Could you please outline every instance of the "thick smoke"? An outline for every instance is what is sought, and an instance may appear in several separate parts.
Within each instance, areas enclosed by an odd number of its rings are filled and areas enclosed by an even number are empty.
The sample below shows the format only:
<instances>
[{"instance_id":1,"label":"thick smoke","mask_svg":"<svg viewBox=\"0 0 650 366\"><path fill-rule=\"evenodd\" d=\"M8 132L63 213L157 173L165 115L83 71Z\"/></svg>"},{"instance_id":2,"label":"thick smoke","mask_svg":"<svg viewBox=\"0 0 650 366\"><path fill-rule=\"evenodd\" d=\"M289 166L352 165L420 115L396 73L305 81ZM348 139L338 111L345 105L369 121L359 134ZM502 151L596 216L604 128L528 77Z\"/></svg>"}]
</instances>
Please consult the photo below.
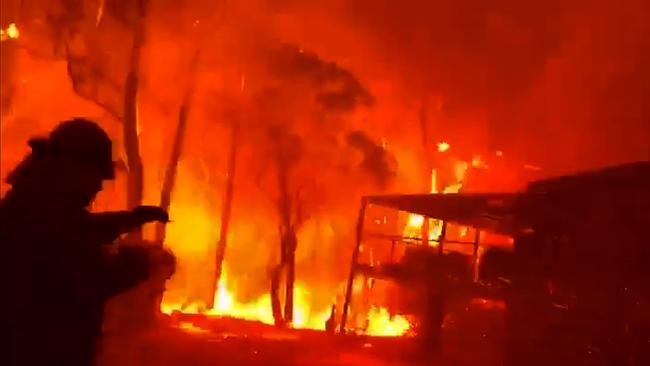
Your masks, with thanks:
<instances>
[{"instance_id":1,"label":"thick smoke","mask_svg":"<svg viewBox=\"0 0 650 366\"><path fill-rule=\"evenodd\" d=\"M329 1L250 0L239 2L180 2L159 0L149 2L156 19L150 32L153 39L162 34L179 45L186 45L192 22L209 14L226 24L223 37L212 37L211 47L221 60L232 59L254 64L257 57L242 56L243 44L259 44L268 46L277 41L294 44L352 72L369 90L385 116L387 104L413 107L423 100L432 98L443 106L437 114L437 130L442 137L462 145L464 140L473 140L465 149L498 149L545 168L547 174L647 158L650 143L648 98L650 79L647 65L649 60L648 5L645 0L628 0L615 4L608 1L567 1L554 0L534 3L509 0L490 2L475 0L400 1L340 0ZM20 10L20 18L43 17L41 24L61 23L80 12L64 12L65 6L47 5L46 15L34 2ZM354 87L321 96L323 103L336 107L348 107L337 98L346 92L357 93ZM105 1L105 17L128 12L119 12L122 1ZM90 12L98 1L61 1L63 5L83 3L75 8ZM376 131L390 131L393 120L374 121ZM116 17L115 23L124 24L130 20ZM546 146L555 146L554 152L549 154ZM393 141L400 136L387 136Z\"/></svg>"},{"instance_id":2,"label":"thick smoke","mask_svg":"<svg viewBox=\"0 0 650 366\"><path fill-rule=\"evenodd\" d=\"M397 175L397 163L393 155L382 146L376 143L362 131L354 131L347 134L346 138L347 144L363 153L363 159L359 166L363 171L374 178L378 186L385 189Z\"/></svg>"},{"instance_id":3,"label":"thick smoke","mask_svg":"<svg viewBox=\"0 0 650 366\"><path fill-rule=\"evenodd\" d=\"M338 66L335 62L329 62L321 59L314 53L306 51L296 45L286 44L274 50L270 58L270 67L273 73L277 77L290 80L298 78L308 78L316 89L316 99L323 109L328 112L351 112L359 105L372 106L374 100L372 96L359 81L354 74L347 70Z\"/></svg>"},{"instance_id":4,"label":"thick smoke","mask_svg":"<svg viewBox=\"0 0 650 366\"><path fill-rule=\"evenodd\" d=\"M353 0L304 5L283 1L281 13L302 12L300 17L281 16L283 21L292 20L294 24L278 26L302 39L310 38L324 54L336 54L362 79L382 79L393 84L405 99L420 100L432 95L444 103L439 116L441 134L457 140L479 133L481 146L472 143L474 149L499 149L545 168L545 175L648 158L650 142L648 92L650 78L648 65L650 46L648 2L641 0L627 0L622 3L603 1L562 1L524 2L508 0L489 2L475 0L393 1Z\"/></svg>"}]
</instances>

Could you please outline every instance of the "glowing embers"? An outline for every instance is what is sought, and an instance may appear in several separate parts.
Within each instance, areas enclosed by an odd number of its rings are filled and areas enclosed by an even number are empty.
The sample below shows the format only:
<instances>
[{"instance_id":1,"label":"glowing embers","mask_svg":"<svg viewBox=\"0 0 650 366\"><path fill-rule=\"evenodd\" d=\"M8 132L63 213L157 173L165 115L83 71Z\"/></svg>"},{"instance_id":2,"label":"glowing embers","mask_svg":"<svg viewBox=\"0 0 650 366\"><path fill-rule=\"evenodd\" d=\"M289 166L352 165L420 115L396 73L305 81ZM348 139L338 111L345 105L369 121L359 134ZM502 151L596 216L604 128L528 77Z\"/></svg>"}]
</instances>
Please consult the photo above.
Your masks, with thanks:
<instances>
[{"instance_id":1,"label":"glowing embers","mask_svg":"<svg viewBox=\"0 0 650 366\"><path fill-rule=\"evenodd\" d=\"M15 23L12 23L8 25L6 29L0 29L0 41L4 42L4 41L12 39L16 39L19 38L20 33Z\"/></svg>"},{"instance_id":2,"label":"glowing embers","mask_svg":"<svg viewBox=\"0 0 650 366\"><path fill-rule=\"evenodd\" d=\"M437 144L437 148L438 152L444 152L448 151L451 147L451 146L448 142L442 141Z\"/></svg>"},{"instance_id":3,"label":"glowing embers","mask_svg":"<svg viewBox=\"0 0 650 366\"><path fill-rule=\"evenodd\" d=\"M203 334L208 333L208 331L204 329L194 325L193 323L189 322L181 322L178 324L178 328L183 330L189 333L199 334Z\"/></svg>"},{"instance_id":4,"label":"glowing embers","mask_svg":"<svg viewBox=\"0 0 650 366\"><path fill-rule=\"evenodd\" d=\"M472 167L478 169L487 169L488 167L488 165L486 161L479 155L475 155L472 159Z\"/></svg>"}]
</instances>

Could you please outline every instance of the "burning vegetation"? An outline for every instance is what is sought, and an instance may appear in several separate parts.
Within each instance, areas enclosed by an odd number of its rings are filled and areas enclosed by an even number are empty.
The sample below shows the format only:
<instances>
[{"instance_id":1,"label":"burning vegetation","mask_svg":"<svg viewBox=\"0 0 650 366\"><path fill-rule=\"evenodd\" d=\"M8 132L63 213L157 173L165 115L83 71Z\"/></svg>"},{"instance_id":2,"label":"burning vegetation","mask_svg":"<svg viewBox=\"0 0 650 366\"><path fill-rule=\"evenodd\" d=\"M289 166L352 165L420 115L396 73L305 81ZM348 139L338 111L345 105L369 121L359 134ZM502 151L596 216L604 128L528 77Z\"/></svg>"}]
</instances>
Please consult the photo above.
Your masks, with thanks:
<instances>
[{"instance_id":1,"label":"burning vegetation","mask_svg":"<svg viewBox=\"0 0 650 366\"><path fill-rule=\"evenodd\" d=\"M647 89L631 79L648 80L646 49L633 28L647 31L647 21L637 9L648 8L638 0L606 19L599 6L567 5L566 18L554 22L552 5L531 9L513 1L509 7L442 1L435 6L408 0L398 9L368 1L322 2L321 7L280 1L72 1L3 2L2 26L2 178L23 157L26 137L48 130L58 120L81 114L100 121L117 143L116 160L122 161L117 181L108 185L93 207L99 210L155 204L170 210L171 224L150 227L125 239L171 248L177 257L177 271L155 302L162 313L230 317L290 328L329 330L340 321L355 234L358 204L362 196L403 192L448 194L520 190L530 180L546 174L637 158L647 152L647 109L641 96ZM372 218L375 226L418 244L438 248L441 238L490 241L473 229L418 215L385 213ZM363 321L352 322L348 331L374 336L412 336L419 323L412 315L393 311L391 286L375 286L388 301L368 304ZM631 122L613 143L608 136L613 121L628 118ZM632 58L628 49L603 52L613 40L625 39L640 56ZM593 55L602 56L606 74L583 63ZM630 15L629 27L606 37L606 30ZM590 40L584 29L593 27L606 45ZM629 90L628 97L597 91L609 86L617 90ZM360 295L365 283L350 290ZM509 246L508 238L499 237L500 245ZM600 131L588 137L584 129Z\"/></svg>"}]
</instances>

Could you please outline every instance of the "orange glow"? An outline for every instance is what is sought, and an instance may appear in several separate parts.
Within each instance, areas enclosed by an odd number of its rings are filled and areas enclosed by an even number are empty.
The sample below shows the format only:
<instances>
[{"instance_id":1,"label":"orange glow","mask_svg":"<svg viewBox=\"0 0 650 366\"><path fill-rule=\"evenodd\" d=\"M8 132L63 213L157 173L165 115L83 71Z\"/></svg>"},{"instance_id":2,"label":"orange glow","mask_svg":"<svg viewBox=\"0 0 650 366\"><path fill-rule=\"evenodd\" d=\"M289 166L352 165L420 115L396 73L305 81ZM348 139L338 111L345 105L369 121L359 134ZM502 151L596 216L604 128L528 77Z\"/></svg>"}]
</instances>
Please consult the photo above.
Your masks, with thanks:
<instances>
[{"instance_id":1,"label":"orange glow","mask_svg":"<svg viewBox=\"0 0 650 366\"><path fill-rule=\"evenodd\" d=\"M450 144L444 141L441 142L437 144L437 148L439 152L445 152L449 150L451 146L450 145Z\"/></svg>"},{"instance_id":2,"label":"orange glow","mask_svg":"<svg viewBox=\"0 0 650 366\"><path fill-rule=\"evenodd\" d=\"M268 270L279 264L278 163L287 155L292 165L287 184L298 237L293 323L294 328L324 329L333 303L340 304L349 269L361 196L406 193L498 192L520 186L532 177L615 161L629 161L648 150L639 136L640 77L627 78L643 50L636 32L646 27L643 1L612 8L614 17L599 5L546 21L519 22L521 10L526 18L530 9L464 9L449 2L442 10L436 2L360 2L352 7L333 2L243 2L167 1L154 4L146 17L146 38L139 69L137 132L144 176L143 205L157 205L187 85L194 86L187 104L188 123L170 208L165 243L177 257L177 273L167 281L160 308L165 313L181 312L273 323ZM47 133L56 122L80 115L98 121L114 140L115 160L126 159L119 109L123 108L125 75L132 59L134 29L123 23L135 15L99 0L77 15L45 6L5 7L0 32L2 51L1 192L7 191L6 174L28 153L27 138ZM416 215L391 212L391 216L377 217L372 231L394 233L438 248L445 227L449 241L481 240L475 230ZM214 300L211 295L230 142L231 123L241 123L234 198L224 267ZM364 302L362 318L369 321L368 334L391 336L409 334L407 318L388 314L394 310L390 290L378 289L391 305L379 303L371 312ZM98 210L125 210L128 169L123 169L100 198ZM346 141L357 130L367 136L377 146L361 150ZM56 22L69 20L69 15L84 16L74 21L74 34L54 34ZM388 257L367 242L365 249L373 265ZM607 133L614 120L630 122L614 140ZM297 139L285 150L275 134L279 131ZM77 85L69 80L76 62L85 81ZM357 88L367 89L371 103L358 103ZM475 24L482 24L481 37L467 38ZM281 52L287 42L304 56ZM535 57L511 57L513 48ZM199 55L195 72L190 66L196 49ZM403 245L398 245L391 259L399 260ZM152 240L152 229L145 227L145 237ZM621 88L621 96L604 87ZM176 324L189 331L197 331L187 324ZM312 51L320 63L310 62ZM624 28L612 20L623 19Z\"/></svg>"},{"instance_id":3,"label":"orange glow","mask_svg":"<svg viewBox=\"0 0 650 366\"><path fill-rule=\"evenodd\" d=\"M220 55L232 50L232 57L215 64L210 53L202 61L198 73L191 120L170 208L171 222L167 227L165 244L177 255L178 273L168 281L160 308L165 313L180 312L218 317L230 317L273 324L269 286L263 266L278 262L274 256L277 249L276 217L268 196L274 189L271 182L262 181L259 188L252 172L265 157L244 149L241 160L241 180L236 183L233 215L222 277L215 295L213 309L207 309L208 294L214 272L214 252L219 233L221 210L220 198L225 179L225 157L221 147L228 143L212 108L220 100L215 95L232 95L245 101L278 81L261 74L263 60L249 59L248 45L239 49L215 49ZM33 134L46 132L55 121L79 114L99 121L115 139L116 154L124 155L120 124L99 106L75 94L70 85L65 60L35 59L26 49L40 45L30 45L39 29L26 19L21 21L20 31L16 24L2 25L2 41L20 38L28 47L16 49L16 64L17 90L11 115L3 115L3 135L12 142L13 149L3 142L3 167L11 149L11 165L22 157L25 139ZM142 70L146 70L137 112L137 128L145 177L144 204L158 205L161 181L177 121L178 95L184 89L170 86L187 84L185 58L190 49L178 47L177 40L188 38L182 31L166 34L153 17L146 49L153 56L143 58ZM394 154L400 168L396 191L407 191L405 184L417 170L407 168L409 163L418 164L418 157L408 156L405 147L413 146L409 136L392 130L394 116L409 115L392 91L397 85L391 81L369 80L369 88L380 103L371 110L362 110L350 116L337 116L344 128L359 128L376 137L383 148ZM334 264L350 255L341 245L322 246L323 241L344 242L347 226L354 226L355 214L348 215L348 202L337 202L342 183L333 179L327 186L333 187L325 204L318 202L320 215L337 220L335 227L327 230L320 229L308 238L300 238L297 265L305 265L307 256L331 256ZM295 287L293 328L324 329L333 301L336 284L325 283L347 269L332 268L326 280L309 278L299 271ZM404 316L389 316L387 309L378 305L368 313L368 334L380 336L397 336L406 334L411 327ZM451 182L440 185L441 171L431 171L430 193L452 193L460 191L467 162L458 162L451 171L445 171L445 181L451 172ZM107 195L102 210L121 209L125 198L123 182L126 173L122 172ZM446 136L456 142L452 151L449 141L433 140L440 159L452 159L451 153L463 153L456 137ZM410 214L403 232L408 237L421 237L424 217ZM429 244L435 247L444 227L441 220L428 220ZM311 105L299 102L284 106L289 114L298 114L297 121L302 121ZM94 22L104 30L112 24L101 0ZM243 102L242 115L256 123L257 111ZM378 188L361 185L347 188L367 195ZM180 327L199 334L200 329L184 323ZM318 132L296 127L298 135ZM443 96L436 100L437 110L442 111ZM259 247L272 248L260 253L253 243L262 243ZM256 254L245 259L237 250ZM232 44L242 44L234 31ZM119 69L111 78L118 78L124 70ZM366 120L376 120L377 124L364 125ZM309 161L307 169L319 165ZM314 46L305 42L305 51ZM242 145L251 146L251 140Z\"/></svg>"},{"instance_id":4,"label":"orange glow","mask_svg":"<svg viewBox=\"0 0 650 366\"><path fill-rule=\"evenodd\" d=\"M528 170L539 171L541 170L541 167L529 164L525 164L523 167Z\"/></svg>"},{"instance_id":5,"label":"orange glow","mask_svg":"<svg viewBox=\"0 0 650 366\"><path fill-rule=\"evenodd\" d=\"M0 39L1 41L5 41L11 39L15 39L19 38L20 33L15 23L10 23L6 29L0 29Z\"/></svg>"},{"instance_id":6,"label":"orange glow","mask_svg":"<svg viewBox=\"0 0 650 366\"><path fill-rule=\"evenodd\" d=\"M481 156L477 155L475 155L472 159L472 165L474 168L483 169L487 169L488 167L487 163L483 160Z\"/></svg>"},{"instance_id":7,"label":"orange glow","mask_svg":"<svg viewBox=\"0 0 650 366\"><path fill-rule=\"evenodd\" d=\"M488 310L505 310L505 304L503 300L496 300L480 298L474 298L470 301L470 305L480 308Z\"/></svg>"},{"instance_id":8,"label":"orange glow","mask_svg":"<svg viewBox=\"0 0 650 366\"><path fill-rule=\"evenodd\" d=\"M462 183L465 179L465 175L469 166L468 162L462 161L458 161L454 166L454 176L456 180L458 183ZM451 193L453 192L445 192L447 193ZM454 192L453 193L457 193L458 191Z\"/></svg>"},{"instance_id":9,"label":"orange glow","mask_svg":"<svg viewBox=\"0 0 650 366\"><path fill-rule=\"evenodd\" d=\"M189 322L180 322L177 327L189 333L193 333L200 334L208 333L208 331L202 328L198 327L193 324Z\"/></svg>"}]
</instances>

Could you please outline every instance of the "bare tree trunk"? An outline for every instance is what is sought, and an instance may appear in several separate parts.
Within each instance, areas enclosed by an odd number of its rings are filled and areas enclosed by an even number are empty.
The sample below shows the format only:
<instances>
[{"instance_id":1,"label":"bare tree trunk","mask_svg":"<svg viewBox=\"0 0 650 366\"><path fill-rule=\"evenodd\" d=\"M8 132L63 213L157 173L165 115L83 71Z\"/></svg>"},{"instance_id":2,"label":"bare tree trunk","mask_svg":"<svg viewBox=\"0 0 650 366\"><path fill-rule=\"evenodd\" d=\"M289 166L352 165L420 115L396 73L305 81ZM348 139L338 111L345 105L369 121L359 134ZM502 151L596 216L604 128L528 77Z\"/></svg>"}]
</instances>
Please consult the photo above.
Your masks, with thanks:
<instances>
[{"instance_id":1,"label":"bare tree trunk","mask_svg":"<svg viewBox=\"0 0 650 366\"><path fill-rule=\"evenodd\" d=\"M271 281L271 285L272 309L276 326L283 326L287 323L292 321L293 309L293 278L294 276L291 264L296 239L291 220L291 209L292 207L288 184L288 177L290 166L289 158L284 150L286 141L281 136L277 144L277 155L276 159L279 196L278 203L278 212L280 216L279 230L280 242L280 263L273 271ZM284 274L285 281L285 293L284 312L281 308L280 294L281 280Z\"/></svg>"},{"instance_id":2,"label":"bare tree trunk","mask_svg":"<svg viewBox=\"0 0 650 366\"><path fill-rule=\"evenodd\" d=\"M271 270L270 276L271 278L271 286L270 291L272 312L274 320L274 324L279 327L282 327L284 324L284 318L282 312L282 308L280 300L280 286L282 270L282 264L279 264Z\"/></svg>"},{"instance_id":3,"label":"bare tree trunk","mask_svg":"<svg viewBox=\"0 0 650 366\"><path fill-rule=\"evenodd\" d=\"M424 193L431 193L431 184L432 164L429 155L430 149L428 121L427 109L428 105L426 102L425 98L423 98L420 109L419 118L421 130L422 146L424 155L423 160L424 167L423 168L423 183ZM430 221L428 217L423 217L421 232L422 243L425 245L429 245L429 241Z\"/></svg>"},{"instance_id":4,"label":"bare tree trunk","mask_svg":"<svg viewBox=\"0 0 650 366\"><path fill-rule=\"evenodd\" d=\"M166 168L163 184L161 191L160 207L168 211L171 203L171 198L175 184L178 164L181 157L188 116L190 111L192 97L194 91L196 70L198 59L199 50L198 47L194 54L190 64L189 83L187 87L179 113L178 123L173 143L170 159ZM161 246L165 243L166 225L162 224L157 224L156 229L155 242Z\"/></svg>"},{"instance_id":5,"label":"bare tree trunk","mask_svg":"<svg viewBox=\"0 0 650 366\"><path fill-rule=\"evenodd\" d=\"M215 260L215 272L211 289L213 291L208 301L208 308L214 308L214 300L222 273L227 245L227 239L229 231L229 225L231 217L233 197L234 197L234 181L236 170L236 165L239 142L238 136L239 128L239 121L231 121L232 125L231 138L231 146L229 154L227 177L227 181L225 189L221 218L220 236L217 244Z\"/></svg>"},{"instance_id":6,"label":"bare tree trunk","mask_svg":"<svg viewBox=\"0 0 650 366\"><path fill-rule=\"evenodd\" d=\"M137 5L139 18L135 26L129 68L126 78L124 93L123 134L124 146L128 168L127 183L127 208L134 208L141 204L143 195L143 166L139 149L137 101L139 86L139 77L142 49L144 45L145 34L145 22L147 11L147 0L138 0ZM159 305L159 295L163 290L157 287L161 282L148 280L134 288L114 299L116 329L120 333L119 337L128 337L155 324ZM131 245L151 245L143 240L142 229L140 228L128 234L122 244Z\"/></svg>"},{"instance_id":7,"label":"bare tree trunk","mask_svg":"<svg viewBox=\"0 0 650 366\"><path fill-rule=\"evenodd\" d=\"M294 303L295 266L295 253L297 245L297 239L294 226L292 224L285 236L285 243L284 245L287 252L285 265L286 275L286 282L284 314L284 318L287 323L293 323Z\"/></svg>"},{"instance_id":8,"label":"bare tree trunk","mask_svg":"<svg viewBox=\"0 0 650 366\"><path fill-rule=\"evenodd\" d=\"M134 31L134 35L130 66L126 79L125 88L123 135L128 168L129 170L127 178L127 208L133 208L141 204L143 195L143 166L139 150L137 100L139 85L139 78L142 48L143 48L145 35L145 22L147 11L147 0L139 0L138 4L139 18ZM142 240L142 230L138 229L130 234L130 238L137 240Z\"/></svg>"},{"instance_id":9,"label":"bare tree trunk","mask_svg":"<svg viewBox=\"0 0 650 366\"><path fill-rule=\"evenodd\" d=\"M281 267L285 272L286 277L285 290L284 316L283 318L285 323L291 323L293 319L293 290L295 274L294 265L295 260L296 236L293 224L291 219L292 203L289 191L288 177L290 166L288 161L289 157L282 151L284 146L280 146L280 154L278 162L278 179L280 194L279 206L281 218Z\"/></svg>"}]
</instances>

